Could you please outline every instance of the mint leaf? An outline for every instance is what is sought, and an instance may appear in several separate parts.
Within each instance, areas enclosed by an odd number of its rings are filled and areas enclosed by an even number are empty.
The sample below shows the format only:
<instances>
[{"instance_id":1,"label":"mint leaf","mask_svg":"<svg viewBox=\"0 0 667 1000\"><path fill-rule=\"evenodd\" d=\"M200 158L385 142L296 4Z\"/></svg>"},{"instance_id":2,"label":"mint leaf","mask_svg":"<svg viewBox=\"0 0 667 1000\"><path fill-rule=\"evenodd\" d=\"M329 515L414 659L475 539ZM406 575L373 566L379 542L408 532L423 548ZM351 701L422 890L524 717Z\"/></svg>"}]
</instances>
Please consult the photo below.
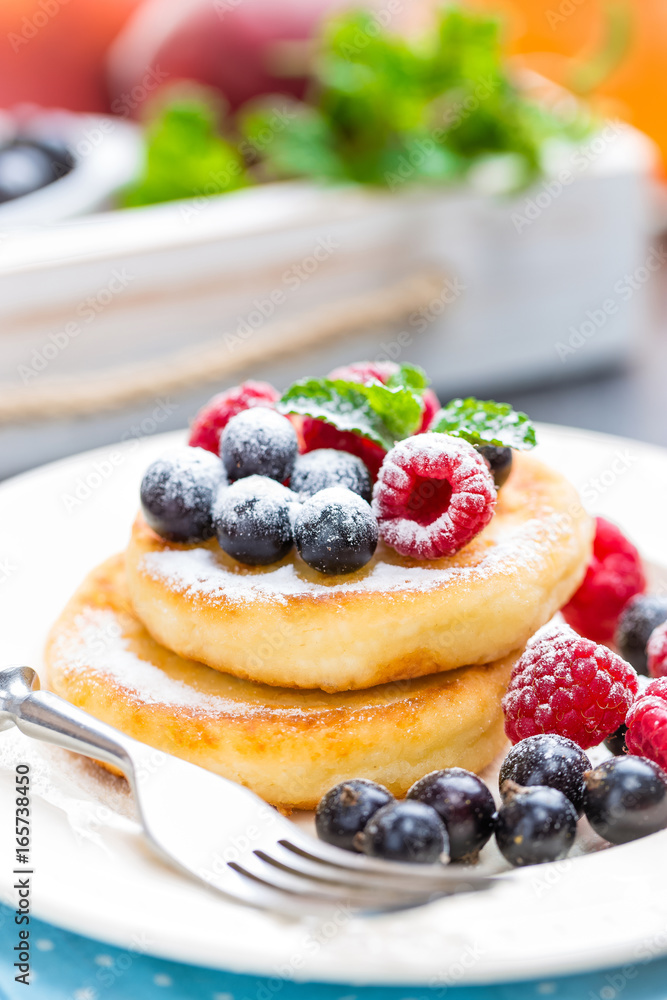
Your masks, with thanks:
<instances>
[{"instance_id":1,"label":"mint leaf","mask_svg":"<svg viewBox=\"0 0 667 1000\"><path fill-rule=\"evenodd\" d=\"M346 10L326 16L310 67L307 103L295 101L285 125L267 132L267 123L240 113L240 130L252 143L254 135L274 136L255 144L262 177L304 176L331 182L351 181L399 190L406 184L459 184L471 168L497 155L517 164L514 183L531 180L542 171L544 141L553 138L577 142L592 132L593 121L583 112L538 103L518 85L503 52L500 20L457 4L445 4L422 34L392 31L374 10Z\"/></svg>"},{"instance_id":2,"label":"mint leaf","mask_svg":"<svg viewBox=\"0 0 667 1000\"><path fill-rule=\"evenodd\" d=\"M526 414L513 409L510 404L491 401L480 401L473 397L454 399L437 413L429 430L463 438L474 445L491 445L526 450L535 446L536 442L534 426Z\"/></svg>"},{"instance_id":3,"label":"mint leaf","mask_svg":"<svg viewBox=\"0 0 667 1000\"><path fill-rule=\"evenodd\" d=\"M237 116L237 125L244 138L241 147L251 154L251 159L270 163L272 175L276 177L306 177L335 182L343 182L348 180L344 164L336 147L336 136L325 117L317 109L298 101L291 101L285 98L272 98L267 97L252 102L244 107Z\"/></svg>"},{"instance_id":4,"label":"mint leaf","mask_svg":"<svg viewBox=\"0 0 667 1000\"><path fill-rule=\"evenodd\" d=\"M391 388L397 387L410 389L414 392L421 393L429 386L430 380L423 369L417 366L409 364L401 364L398 372L388 378L386 385Z\"/></svg>"},{"instance_id":5,"label":"mint leaf","mask_svg":"<svg viewBox=\"0 0 667 1000\"><path fill-rule=\"evenodd\" d=\"M418 427L421 421L423 410L423 403L420 395L403 386L391 387L377 382L361 387L370 405L376 414L380 416L387 427L392 437L392 444L412 434Z\"/></svg>"},{"instance_id":6,"label":"mint leaf","mask_svg":"<svg viewBox=\"0 0 667 1000\"><path fill-rule=\"evenodd\" d=\"M353 432L371 440L387 451L399 440L412 434L420 424L423 407L419 396L408 388L386 386L376 381L366 385L354 382L316 378L308 378L295 383L285 392L278 405L278 409L284 413L296 413L313 417L334 425L340 430Z\"/></svg>"},{"instance_id":7,"label":"mint leaf","mask_svg":"<svg viewBox=\"0 0 667 1000\"><path fill-rule=\"evenodd\" d=\"M145 161L142 175L122 193L122 202L125 207L134 207L173 200L214 195L241 188L249 182L242 156L236 148L219 134L218 115L214 104L206 99L207 91L201 90L201 96L176 95L148 126Z\"/></svg>"}]
</instances>

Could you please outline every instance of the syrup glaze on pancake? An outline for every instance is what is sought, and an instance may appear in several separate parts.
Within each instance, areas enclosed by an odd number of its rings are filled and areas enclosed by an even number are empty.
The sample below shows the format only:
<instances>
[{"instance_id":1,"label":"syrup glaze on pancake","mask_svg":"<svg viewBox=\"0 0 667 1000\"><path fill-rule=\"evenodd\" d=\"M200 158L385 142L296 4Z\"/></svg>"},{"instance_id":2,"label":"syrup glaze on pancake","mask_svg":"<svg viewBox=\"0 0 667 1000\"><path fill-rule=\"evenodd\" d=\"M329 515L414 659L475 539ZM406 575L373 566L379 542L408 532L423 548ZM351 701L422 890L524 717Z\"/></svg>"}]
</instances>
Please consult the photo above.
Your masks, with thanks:
<instances>
[{"instance_id":1,"label":"syrup glaze on pancake","mask_svg":"<svg viewBox=\"0 0 667 1000\"><path fill-rule=\"evenodd\" d=\"M500 702L518 652L498 662L376 687L371 690L334 694L266 686L235 678L181 657L155 642L134 614L127 594L123 556L114 557L93 571L75 594L52 630L46 653L49 687L58 694L137 739L212 770L252 788L269 802L286 808L314 808L322 795L340 780L361 775L380 781L401 796L418 777L438 767L461 766L479 772L498 754L506 743Z\"/></svg>"},{"instance_id":2,"label":"syrup glaze on pancake","mask_svg":"<svg viewBox=\"0 0 667 1000\"><path fill-rule=\"evenodd\" d=\"M562 476L528 455L517 453L510 478L500 492L496 514L484 531L454 556L426 562L401 557L382 544L366 568L346 577L328 578L308 568L294 553L272 568L243 567L222 552L216 541L196 546L170 544L153 532L139 514L127 552L128 585L134 609L154 638L171 649L227 673L268 684L338 691L353 690L499 659L520 646L566 602L581 582L589 559L593 527L572 486Z\"/></svg>"}]
</instances>

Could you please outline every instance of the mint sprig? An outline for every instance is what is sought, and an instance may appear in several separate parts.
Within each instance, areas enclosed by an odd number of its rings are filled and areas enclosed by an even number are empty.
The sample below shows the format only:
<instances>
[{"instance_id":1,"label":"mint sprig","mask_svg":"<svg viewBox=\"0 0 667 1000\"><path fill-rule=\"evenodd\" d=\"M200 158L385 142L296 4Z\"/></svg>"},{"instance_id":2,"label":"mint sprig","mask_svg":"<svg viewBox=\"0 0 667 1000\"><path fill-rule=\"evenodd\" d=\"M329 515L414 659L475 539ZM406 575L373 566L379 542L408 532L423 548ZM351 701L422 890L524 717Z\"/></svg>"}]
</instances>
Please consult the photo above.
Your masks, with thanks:
<instances>
[{"instance_id":1,"label":"mint sprig","mask_svg":"<svg viewBox=\"0 0 667 1000\"><path fill-rule=\"evenodd\" d=\"M430 385L430 380L423 369L418 366L405 363L400 365L398 371L390 376L385 383L388 387L393 388L397 387L410 389L415 392L421 393Z\"/></svg>"},{"instance_id":2,"label":"mint sprig","mask_svg":"<svg viewBox=\"0 0 667 1000\"><path fill-rule=\"evenodd\" d=\"M275 98L264 98L252 105L250 114L241 112L240 127L260 155L261 177L300 177L337 183L351 181L398 190L409 184L459 184L473 166L495 155L508 155L517 168L512 183L525 184L542 172L543 146L547 140L581 141L593 130L587 112L551 110L531 97L518 85L503 52L501 20L460 3L446 3L435 14L426 34L398 32L386 28L378 10L344 10L325 18L316 56L312 61L307 103L294 100L276 128ZM269 133L271 142L255 139Z\"/></svg>"},{"instance_id":3,"label":"mint sprig","mask_svg":"<svg viewBox=\"0 0 667 1000\"><path fill-rule=\"evenodd\" d=\"M492 400L482 401L473 397L454 399L437 413L429 430L463 438L473 445L492 445L500 447L509 447L519 450L528 450L536 445L536 438L533 424L525 413L514 410L508 403L498 403Z\"/></svg>"},{"instance_id":4,"label":"mint sprig","mask_svg":"<svg viewBox=\"0 0 667 1000\"><path fill-rule=\"evenodd\" d=\"M280 412L301 414L325 421L341 430L356 433L371 440L387 451L398 441L414 433L421 421L423 406L419 392L401 385L393 386L372 382L366 385L354 382L321 378L308 378L294 383L284 394L278 404Z\"/></svg>"},{"instance_id":5,"label":"mint sprig","mask_svg":"<svg viewBox=\"0 0 667 1000\"><path fill-rule=\"evenodd\" d=\"M219 135L219 115L215 104L214 91L198 87L196 93L175 92L171 100L148 126L146 134L146 158L142 173L122 194L122 202L128 208L180 199L209 196L235 190L251 183L242 156L233 143ZM199 212L198 207L191 212Z\"/></svg>"}]
</instances>

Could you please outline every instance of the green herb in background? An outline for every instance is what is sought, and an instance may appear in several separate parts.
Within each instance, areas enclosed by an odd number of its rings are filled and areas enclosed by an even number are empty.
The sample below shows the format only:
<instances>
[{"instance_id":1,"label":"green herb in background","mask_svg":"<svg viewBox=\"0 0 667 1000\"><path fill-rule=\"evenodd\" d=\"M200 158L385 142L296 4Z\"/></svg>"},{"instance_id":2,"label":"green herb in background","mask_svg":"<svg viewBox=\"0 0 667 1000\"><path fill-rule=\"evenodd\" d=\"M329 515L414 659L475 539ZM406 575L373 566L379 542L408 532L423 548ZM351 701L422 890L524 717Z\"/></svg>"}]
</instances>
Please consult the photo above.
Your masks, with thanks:
<instances>
[{"instance_id":1,"label":"green herb in background","mask_svg":"<svg viewBox=\"0 0 667 1000\"><path fill-rule=\"evenodd\" d=\"M180 97L164 108L148 128L146 159L143 176L123 194L123 204L129 207L222 193L236 189L248 183L243 158L235 147L218 134L218 117L213 106L204 100L192 97Z\"/></svg>"},{"instance_id":2,"label":"green herb in background","mask_svg":"<svg viewBox=\"0 0 667 1000\"><path fill-rule=\"evenodd\" d=\"M542 143L551 136L574 140L584 137L590 126L583 117L569 122L527 98L512 81L503 63L498 22L493 18L453 6L441 9L434 27L425 36L411 40L380 30L371 12L350 12L332 19L326 27L314 69L310 103L293 102L291 123L266 145L262 155L264 171L273 177L302 176L329 181L353 181L396 188L407 182L431 181L445 182L461 179L476 161L493 154L513 154L516 160L517 185L530 181L540 172ZM240 114L240 128L249 139L267 128L272 111L267 100Z\"/></svg>"},{"instance_id":3,"label":"green herb in background","mask_svg":"<svg viewBox=\"0 0 667 1000\"><path fill-rule=\"evenodd\" d=\"M147 158L142 178L125 192L123 204L132 206L224 193L260 180L303 177L322 182L358 182L396 190L408 183L460 181L477 164L492 156L510 156L511 189L531 182L541 172L543 143L553 137L577 142L591 130L591 120L582 112L569 121L526 97L512 80L503 62L498 21L490 16L452 6L441 9L431 30L420 38L404 38L381 29L372 13L354 10L330 19L325 25L311 75L307 103L276 95L258 100L241 109L235 120L227 119L223 138L213 100L182 94L165 106L147 130Z\"/></svg>"}]
</instances>

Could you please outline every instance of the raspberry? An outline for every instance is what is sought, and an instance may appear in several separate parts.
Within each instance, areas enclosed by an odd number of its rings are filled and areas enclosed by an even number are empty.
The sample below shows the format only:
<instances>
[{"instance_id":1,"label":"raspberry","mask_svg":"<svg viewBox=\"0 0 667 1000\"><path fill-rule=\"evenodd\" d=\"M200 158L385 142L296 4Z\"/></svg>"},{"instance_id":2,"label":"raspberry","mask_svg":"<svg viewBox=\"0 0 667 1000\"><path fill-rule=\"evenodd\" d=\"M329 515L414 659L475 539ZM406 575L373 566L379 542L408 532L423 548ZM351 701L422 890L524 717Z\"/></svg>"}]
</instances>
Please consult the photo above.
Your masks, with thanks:
<instances>
[{"instance_id":1,"label":"raspberry","mask_svg":"<svg viewBox=\"0 0 667 1000\"><path fill-rule=\"evenodd\" d=\"M618 619L627 602L635 595L644 592L646 583L640 557L637 550L615 525L598 516L592 556L583 583L568 603L562 609L563 618L579 633L596 642L612 643Z\"/></svg>"},{"instance_id":2,"label":"raspberry","mask_svg":"<svg viewBox=\"0 0 667 1000\"><path fill-rule=\"evenodd\" d=\"M410 437L400 442L387 454L374 489L373 509L378 519L382 538L401 554L421 559L433 559L455 553L480 532L491 519L496 505L496 490L488 465L475 449L466 441L443 434L431 432Z\"/></svg>"},{"instance_id":3,"label":"raspberry","mask_svg":"<svg viewBox=\"0 0 667 1000\"><path fill-rule=\"evenodd\" d=\"M429 428L436 414L441 408L438 398L432 389L428 388L423 392L424 413L423 411L422 423L418 432L424 432Z\"/></svg>"},{"instance_id":4,"label":"raspberry","mask_svg":"<svg viewBox=\"0 0 667 1000\"><path fill-rule=\"evenodd\" d=\"M188 444L193 447L200 447L219 455L219 445L221 432L232 417L253 406L272 407L281 395L269 383L256 381L247 381L214 396L199 410L192 424Z\"/></svg>"},{"instance_id":5,"label":"raspberry","mask_svg":"<svg viewBox=\"0 0 667 1000\"><path fill-rule=\"evenodd\" d=\"M627 712L638 690L637 675L633 668L607 647L580 636L567 625L555 625L539 631L529 644L514 668L503 704L506 735L514 743L539 733L557 734L572 740L584 749L597 745L624 723Z\"/></svg>"},{"instance_id":6,"label":"raspberry","mask_svg":"<svg viewBox=\"0 0 667 1000\"><path fill-rule=\"evenodd\" d=\"M357 362L335 368L326 377L333 380L340 380L364 383L375 380L386 383L390 377L399 371L399 366L395 362L389 361L365 362Z\"/></svg>"},{"instance_id":7,"label":"raspberry","mask_svg":"<svg viewBox=\"0 0 667 1000\"><path fill-rule=\"evenodd\" d=\"M649 638L646 649L648 664L648 672L651 677L657 678L667 675L667 622L664 622L653 630Z\"/></svg>"},{"instance_id":8,"label":"raspberry","mask_svg":"<svg viewBox=\"0 0 667 1000\"><path fill-rule=\"evenodd\" d=\"M626 744L629 752L643 756L653 761L663 768L667 768L667 677L660 677L648 685L645 690L636 700L628 712L626 721L627 725Z\"/></svg>"}]
</instances>

